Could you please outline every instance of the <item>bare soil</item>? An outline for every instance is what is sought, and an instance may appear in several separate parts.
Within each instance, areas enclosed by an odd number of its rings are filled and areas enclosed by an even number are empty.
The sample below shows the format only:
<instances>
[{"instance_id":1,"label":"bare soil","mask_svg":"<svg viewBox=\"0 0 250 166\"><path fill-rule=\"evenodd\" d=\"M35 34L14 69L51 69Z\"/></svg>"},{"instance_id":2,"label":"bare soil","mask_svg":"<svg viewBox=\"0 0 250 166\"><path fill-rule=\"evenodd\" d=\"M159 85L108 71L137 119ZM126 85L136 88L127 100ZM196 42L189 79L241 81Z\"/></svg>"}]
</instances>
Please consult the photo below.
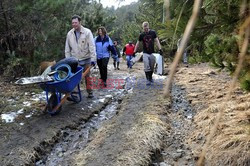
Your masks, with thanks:
<instances>
[{"instance_id":1,"label":"bare soil","mask_svg":"<svg viewBox=\"0 0 250 166\"><path fill-rule=\"evenodd\" d=\"M225 71L219 72L206 64L191 65L187 66L180 65L173 84L171 99L162 99L163 89L160 83L150 87L143 86L143 81L139 82L144 76L142 63L136 63L131 71L127 70L125 62L122 62L121 70L114 70L110 63L109 78L127 79L127 86L129 79L136 78L136 85L125 89L99 89L94 91L95 99L86 99L86 92L82 89L83 99L81 103L75 104L67 101L63 106L63 110L57 116L52 116L43 111L45 100L37 101L31 99L42 92L38 85L18 86L2 77L0 81L1 114L8 113L22 109L22 113L18 114L13 123L6 123L3 119L0 123L0 165L82 165L95 166L112 165L116 166L131 165L194 165L205 142L211 126L218 110L217 106L221 104L227 92L231 78ZM247 165L250 160L249 128L250 124L249 115L249 94L236 88L224 117L221 126L208 150L206 158L206 165ZM84 145L80 147L80 142L83 138L80 133L79 126L86 123L99 114L114 101L117 101L116 112L112 118L108 119L93 131ZM79 135L75 149L69 148L57 154L58 160L53 162L47 160L58 142L64 144L68 141L76 141L72 139L65 141L64 137L69 137L64 130L72 130ZM238 126L237 143L232 138L235 134L234 124ZM244 150L233 152L233 148ZM221 140L227 142L223 146ZM25 104L28 100L32 105ZM120 97L121 92L125 95Z\"/></svg>"}]
</instances>

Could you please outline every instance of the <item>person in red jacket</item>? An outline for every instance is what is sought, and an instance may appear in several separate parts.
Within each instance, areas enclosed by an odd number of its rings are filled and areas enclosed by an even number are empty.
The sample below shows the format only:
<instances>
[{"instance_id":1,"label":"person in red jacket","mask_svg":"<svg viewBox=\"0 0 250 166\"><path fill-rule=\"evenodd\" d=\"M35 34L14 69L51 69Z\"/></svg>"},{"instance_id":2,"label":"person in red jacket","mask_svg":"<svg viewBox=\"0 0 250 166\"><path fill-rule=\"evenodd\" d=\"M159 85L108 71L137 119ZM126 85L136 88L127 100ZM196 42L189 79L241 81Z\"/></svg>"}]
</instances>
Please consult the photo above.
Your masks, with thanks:
<instances>
[{"instance_id":1,"label":"person in red jacket","mask_svg":"<svg viewBox=\"0 0 250 166\"><path fill-rule=\"evenodd\" d=\"M129 41L129 43L125 45L125 46L123 50L123 54L127 55L126 56L127 63L127 67L131 69L132 67L132 63L130 61L133 57L134 56L134 52L135 46L132 42L133 41Z\"/></svg>"}]
</instances>

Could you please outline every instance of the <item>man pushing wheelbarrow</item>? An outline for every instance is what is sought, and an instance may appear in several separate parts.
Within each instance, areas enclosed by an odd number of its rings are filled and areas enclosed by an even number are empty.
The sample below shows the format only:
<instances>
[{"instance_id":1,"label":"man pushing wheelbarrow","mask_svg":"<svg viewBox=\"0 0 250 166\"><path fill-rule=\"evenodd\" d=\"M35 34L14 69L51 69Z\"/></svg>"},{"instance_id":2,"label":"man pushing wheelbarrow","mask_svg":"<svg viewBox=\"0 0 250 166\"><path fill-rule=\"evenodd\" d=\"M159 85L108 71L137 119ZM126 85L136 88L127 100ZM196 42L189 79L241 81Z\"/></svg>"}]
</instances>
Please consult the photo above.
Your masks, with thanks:
<instances>
[{"instance_id":1,"label":"man pushing wheelbarrow","mask_svg":"<svg viewBox=\"0 0 250 166\"><path fill-rule=\"evenodd\" d=\"M87 81L90 75L90 70L91 66L95 66L96 62L96 51L93 36L90 30L80 25L81 18L77 15L72 17L72 25L73 29L68 32L65 45L65 58L56 63L53 62L54 65L49 67L45 70L41 76L30 77L19 79L16 83L21 85L28 84L39 83L41 88L46 92L46 96L47 104L45 109L52 115L59 113L61 109L62 104L67 100L77 103L82 100L80 88L80 85L82 77L85 77L86 88L88 93L88 98L94 98L91 86L87 86ZM49 93L51 94L49 97Z\"/></svg>"},{"instance_id":2,"label":"man pushing wheelbarrow","mask_svg":"<svg viewBox=\"0 0 250 166\"><path fill-rule=\"evenodd\" d=\"M72 18L72 28L67 34L67 36L65 46L65 56L66 58L70 57L74 57L79 60L79 65L83 67L83 71L85 79L86 89L88 93L88 98L94 98L92 89L88 86L87 85L87 81L90 75L90 67L96 65L96 50L92 33L89 29L86 28L81 25L81 17L75 14ZM70 96L72 97L68 97L67 100L71 101L75 100L73 95Z\"/></svg>"}]
</instances>

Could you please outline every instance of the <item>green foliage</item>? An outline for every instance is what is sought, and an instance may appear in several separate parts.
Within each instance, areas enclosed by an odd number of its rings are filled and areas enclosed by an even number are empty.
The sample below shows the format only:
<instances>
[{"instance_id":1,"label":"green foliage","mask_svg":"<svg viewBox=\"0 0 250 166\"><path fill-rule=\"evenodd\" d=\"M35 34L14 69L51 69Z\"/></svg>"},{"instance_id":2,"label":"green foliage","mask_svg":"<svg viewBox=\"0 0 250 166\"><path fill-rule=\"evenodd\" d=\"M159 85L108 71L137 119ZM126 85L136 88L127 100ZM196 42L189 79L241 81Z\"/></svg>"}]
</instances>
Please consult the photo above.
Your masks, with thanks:
<instances>
[{"instance_id":1,"label":"green foliage","mask_svg":"<svg viewBox=\"0 0 250 166\"><path fill-rule=\"evenodd\" d=\"M130 41L134 42L132 43L137 43L135 42L139 39L138 38L140 32L140 28L141 29L139 25L133 22L129 23L126 23L128 24L124 25L122 32L121 39L122 37L122 43L124 43L124 45L128 43Z\"/></svg>"},{"instance_id":2,"label":"green foliage","mask_svg":"<svg viewBox=\"0 0 250 166\"><path fill-rule=\"evenodd\" d=\"M0 32L1 36L0 51L0 72L5 70L4 74L17 75L32 75L36 70L39 63L44 60L58 60L64 57L64 47L66 35L71 28L71 16L76 13L82 17L82 24L91 30L94 34L99 26L105 26L109 35L113 40L117 40L122 48L130 39L135 43L138 39L139 34L142 30L141 24L145 21L149 22L150 28L156 31L161 43L165 58L173 58L177 49L177 42L182 36L192 13L194 0L170 0L170 20L165 20L164 0L142 0L127 6L123 6L117 9L111 8L105 8L95 0L24 0L0 0L0 6L1 13L0 22ZM239 25L242 21L239 16L240 6L241 0L204 0L200 12L198 20L189 41L187 50L189 54L189 63L210 62L213 66L228 70L231 74L235 70L239 55L238 40L237 34ZM240 77L240 81L243 88L249 90L250 84L249 68L250 66L250 59L248 56L244 63L244 67ZM246 10L249 12L249 6Z\"/></svg>"},{"instance_id":3,"label":"green foliage","mask_svg":"<svg viewBox=\"0 0 250 166\"><path fill-rule=\"evenodd\" d=\"M86 0L27 0L20 1L16 0L2 0L0 3L0 8L4 17L0 17L0 32L1 36L0 51L0 56L3 57L0 63L1 70L9 70L4 73L11 73L9 68L6 68L6 63L16 65L20 62L27 62L27 67L19 66L28 71L22 71L21 73L27 76L34 74L37 69L38 71L38 65L41 61L48 60L58 60L64 58L64 46L67 32L71 29L71 17L75 14L82 16L83 20L82 19L83 24L95 33L98 26L107 24L115 18L111 18L105 17L102 5L94 1ZM15 58L18 60L12 59L5 54L8 52L15 52Z\"/></svg>"},{"instance_id":4,"label":"green foliage","mask_svg":"<svg viewBox=\"0 0 250 166\"><path fill-rule=\"evenodd\" d=\"M161 25L163 18L163 1L153 0L141 0L140 3L139 10L138 8L138 13L135 18L136 18L136 22L141 26L144 21L148 21L150 25L150 28L155 30L158 31L159 29L159 25Z\"/></svg>"},{"instance_id":5,"label":"green foliage","mask_svg":"<svg viewBox=\"0 0 250 166\"><path fill-rule=\"evenodd\" d=\"M241 88L246 89L244 90L250 91L250 72L246 70L243 70L241 73L240 80L240 84ZM249 65L248 67L250 67Z\"/></svg>"},{"instance_id":6,"label":"green foliage","mask_svg":"<svg viewBox=\"0 0 250 166\"><path fill-rule=\"evenodd\" d=\"M250 91L250 78L242 80L240 86L241 84L241 88L245 90Z\"/></svg>"},{"instance_id":7,"label":"green foliage","mask_svg":"<svg viewBox=\"0 0 250 166\"><path fill-rule=\"evenodd\" d=\"M103 26L105 26L109 32L110 29L107 28L107 25L111 23L114 19L114 17L112 16L107 16L105 11L103 9L102 5L98 3L95 2L87 8L86 9L83 13L84 23L84 24L87 28L91 29L92 32L97 32L98 27Z\"/></svg>"},{"instance_id":8,"label":"green foliage","mask_svg":"<svg viewBox=\"0 0 250 166\"><path fill-rule=\"evenodd\" d=\"M239 53L238 49L237 40L236 36L228 36L228 37L221 35L216 34L213 34L209 35L204 43L205 43L205 51L206 55L210 58L210 62L211 62L213 66L218 67L222 69L225 68L231 72L233 72L235 68L235 66L234 65L238 58L237 57Z\"/></svg>"},{"instance_id":9,"label":"green foliage","mask_svg":"<svg viewBox=\"0 0 250 166\"><path fill-rule=\"evenodd\" d=\"M123 47L129 40L136 42L137 39L141 29L140 27L141 27L136 21L136 16L138 12L138 9L139 3L134 3L132 4L127 6L123 6L115 10L112 8L107 9L107 14L111 15L109 16L113 16L115 17L115 21L108 25L108 29L112 29L111 33L109 34L111 35L113 40L117 40Z\"/></svg>"},{"instance_id":10,"label":"green foliage","mask_svg":"<svg viewBox=\"0 0 250 166\"><path fill-rule=\"evenodd\" d=\"M7 76L12 79L17 77L21 77L22 75L26 75L28 70L26 69L28 68L27 63L23 58L17 58L13 56L14 57L9 58L7 62L6 63L6 68L4 72L4 75Z\"/></svg>"}]
</instances>

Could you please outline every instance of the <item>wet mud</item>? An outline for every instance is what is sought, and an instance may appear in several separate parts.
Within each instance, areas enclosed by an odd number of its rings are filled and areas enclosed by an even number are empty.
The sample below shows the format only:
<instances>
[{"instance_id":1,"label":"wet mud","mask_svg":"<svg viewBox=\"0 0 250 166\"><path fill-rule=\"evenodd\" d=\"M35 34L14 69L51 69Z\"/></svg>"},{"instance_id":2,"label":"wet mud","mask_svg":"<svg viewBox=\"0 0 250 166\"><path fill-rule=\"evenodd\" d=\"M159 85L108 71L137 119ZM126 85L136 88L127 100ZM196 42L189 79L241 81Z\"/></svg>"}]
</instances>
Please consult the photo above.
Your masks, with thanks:
<instances>
[{"instance_id":1,"label":"wet mud","mask_svg":"<svg viewBox=\"0 0 250 166\"><path fill-rule=\"evenodd\" d=\"M100 166L107 165L111 166L136 165L162 166L183 165L194 166L198 155L193 153L196 148L204 143L204 137L199 138L199 144L195 144L191 141L192 135L196 130L195 118L199 111L207 107L209 103L207 99L214 98L210 93L212 88L205 83L214 83L213 86L228 82L229 77L223 77L211 72L204 71L210 68L206 65L200 65L188 68L181 66L172 85L171 96L169 99L162 99L163 89L163 84L166 82L167 76L153 76L157 80L154 86L144 86L144 80L143 64L139 63L134 66L132 70L127 70L124 62L120 71L114 71L111 65L109 67L109 78L122 80L125 84L122 89L113 88L105 89L97 89L94 91L95 99L88 99L85 90L82 90L83 97L83 101L77 105L67 101L63 106L63 110L57 116L51 116L47 113L41 112L40 113L30 112L26 109L20 110L15 119L8 123L4 120L0 124L0 161L1 165L30 165L43 166L72 165ZM221 92L225 87L220 90L213 92L216 96L213 102L221 101L220 99L226 94ZM9 102L15 103L18 98L13 97ZM198 73L199 68L204 70ZM98 77L97 73L94 77Z\"/></svg>"}]
</instances>

